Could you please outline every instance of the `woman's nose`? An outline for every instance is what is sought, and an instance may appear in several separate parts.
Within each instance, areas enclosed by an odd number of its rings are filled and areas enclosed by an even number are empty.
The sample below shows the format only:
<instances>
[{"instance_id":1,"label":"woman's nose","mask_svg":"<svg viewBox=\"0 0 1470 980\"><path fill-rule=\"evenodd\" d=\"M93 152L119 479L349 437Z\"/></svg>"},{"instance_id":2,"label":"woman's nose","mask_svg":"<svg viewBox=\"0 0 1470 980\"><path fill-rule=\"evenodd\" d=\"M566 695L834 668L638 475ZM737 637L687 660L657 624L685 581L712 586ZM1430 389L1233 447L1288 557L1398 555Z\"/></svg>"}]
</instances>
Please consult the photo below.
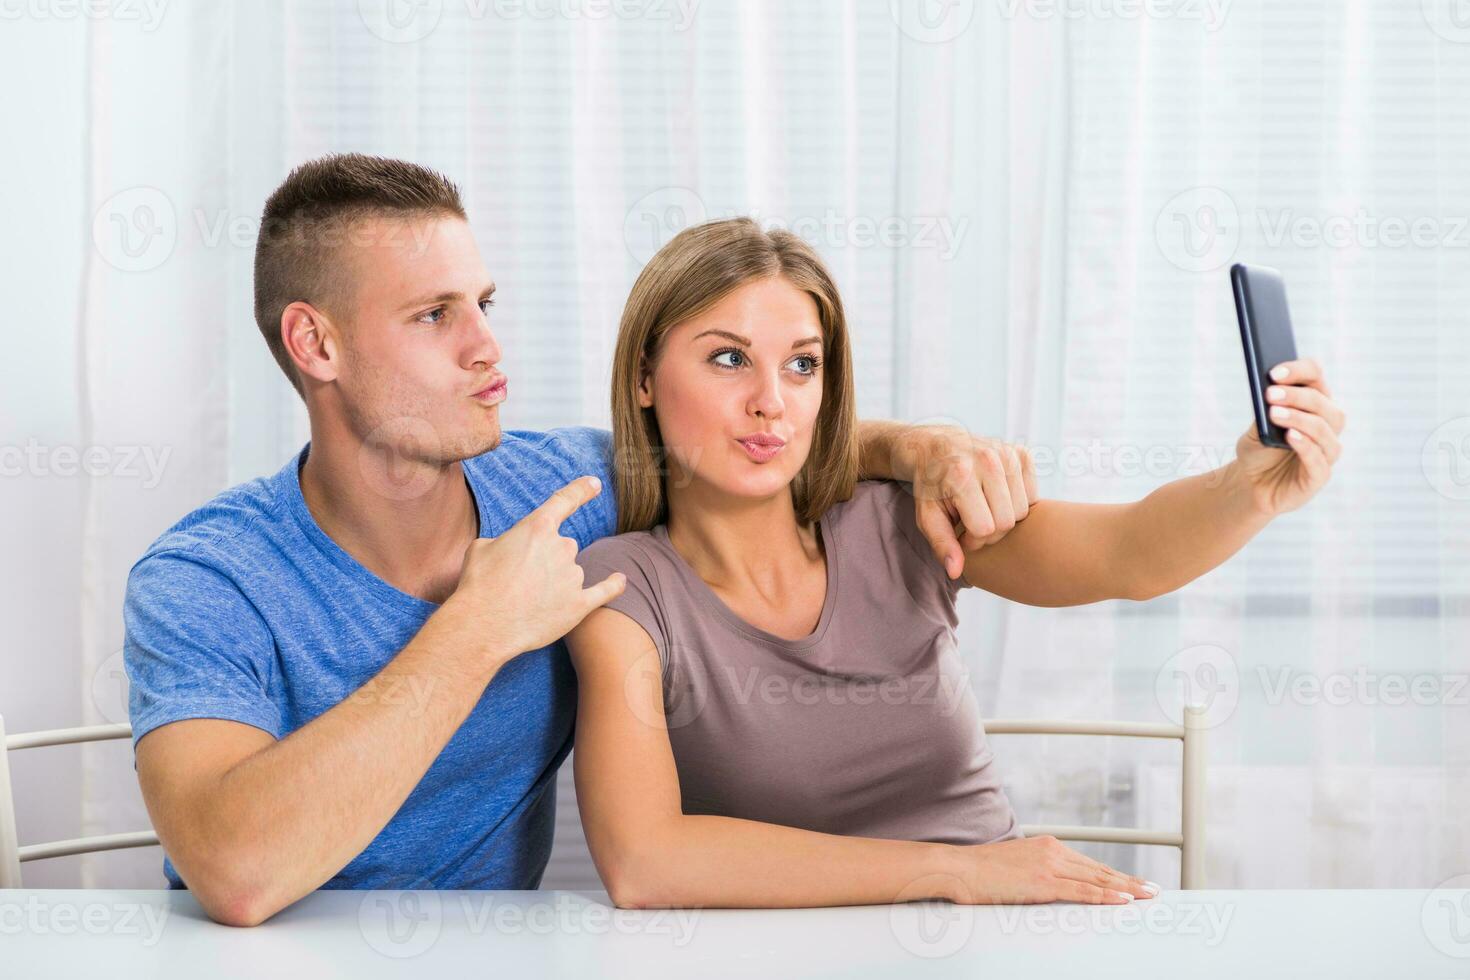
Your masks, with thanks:
<instances>
[{"instance_id":1,"label":"woman's nose","mask_svg":"<svg viewBox=\"0 0 1470 980\"><path fill-rule=\"evenodd\" d=\"M781 396L780 379L776 376L760 376L757 380L757 388L752 392L747 409L748 413L769 420L780 418L784 412L784 403Z\"/></svg>"}]
</instances>

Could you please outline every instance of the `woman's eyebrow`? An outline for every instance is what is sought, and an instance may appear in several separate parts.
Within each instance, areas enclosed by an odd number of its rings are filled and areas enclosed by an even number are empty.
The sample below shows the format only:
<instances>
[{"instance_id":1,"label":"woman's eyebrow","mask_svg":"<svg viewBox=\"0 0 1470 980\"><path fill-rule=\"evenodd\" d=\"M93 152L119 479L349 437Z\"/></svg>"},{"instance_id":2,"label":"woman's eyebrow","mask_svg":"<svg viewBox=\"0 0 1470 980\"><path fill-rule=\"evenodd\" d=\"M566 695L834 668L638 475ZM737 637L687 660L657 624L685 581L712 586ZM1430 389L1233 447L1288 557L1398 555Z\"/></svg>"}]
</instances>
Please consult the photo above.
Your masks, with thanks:
<instances>
[{"instance_id":1,"label":"woman's eyebrow","mask_svg":"<svg viewBox=\"0 0 1470 980\"><path fill-rule=\"evenodd\" d=\"M751 339L730 332L718 329L709 329L696 336L693 340L697 340L707 335L714 334L748 347L752 345ZM813 343L820 344L823 339L819 336L813 336L795 341L792 345L792 349Z\"/></svg>"},{"instance_id":2,"label":"woman's eyebrow","mask_svg":"<svg viewBox=\"0 0 1470 980\"><path fill-rule=\"evenodd\" d=\"M727 331L716 329L712 329L704 331L692 340L697 340L707 335L714 334L725 338L748 347L752 344L750 339Z\"/></svg>"}]
</instances>

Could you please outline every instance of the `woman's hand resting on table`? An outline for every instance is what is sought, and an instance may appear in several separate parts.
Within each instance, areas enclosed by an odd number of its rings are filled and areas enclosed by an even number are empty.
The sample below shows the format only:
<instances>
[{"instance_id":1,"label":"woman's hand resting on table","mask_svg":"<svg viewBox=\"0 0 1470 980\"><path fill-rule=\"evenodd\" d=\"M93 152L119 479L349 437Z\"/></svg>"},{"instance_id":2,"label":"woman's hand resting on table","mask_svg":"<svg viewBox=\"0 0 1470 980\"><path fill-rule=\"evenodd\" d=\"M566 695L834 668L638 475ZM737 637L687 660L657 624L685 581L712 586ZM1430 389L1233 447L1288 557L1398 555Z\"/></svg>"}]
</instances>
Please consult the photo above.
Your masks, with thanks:
<instances>
[{"instance_id":1,"label":"woman's hand resting on table","mask_svg":"<svg viewBox=\"0 0 1470 980\"><path fill-rule=\"evenodd\" d=\"M1267 399L1271 421L1287 430L1288 450L1262 444L1253 424L1238 441L1236 465L1258 511L1272 517L1301 507L1325 485L1342 450L1338 438L1345 424L1345 414L1333 400L1319 363L1309 358L1284 362L1272 369Z\"/></svg>"},{"instance_id":2,"label":"woman's hand resting on table","mask_svg":"<svg viewBox=\"0 0 1470 980\"><path fill-rule=\"evenodd\" d=\"M958 848L960 869L955 876L953 893L944 896L957 904L1034 904L1060 901L1093 904L1125 904L1133 900L1151 898L1158 894L1158 885L1122 873L1071 848L1049 835Z\"/></svg>"}]
</instances>

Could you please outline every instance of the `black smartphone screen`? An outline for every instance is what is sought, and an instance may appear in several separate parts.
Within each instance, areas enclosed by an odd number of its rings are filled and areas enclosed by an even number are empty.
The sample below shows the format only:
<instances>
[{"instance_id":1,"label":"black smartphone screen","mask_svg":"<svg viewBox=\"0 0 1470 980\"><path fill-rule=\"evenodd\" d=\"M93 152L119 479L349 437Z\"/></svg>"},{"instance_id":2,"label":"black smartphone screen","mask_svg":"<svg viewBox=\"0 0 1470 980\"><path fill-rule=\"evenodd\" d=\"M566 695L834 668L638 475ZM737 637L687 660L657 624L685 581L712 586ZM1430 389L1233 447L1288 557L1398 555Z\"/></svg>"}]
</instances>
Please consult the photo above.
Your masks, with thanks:
<instances>
[{"instance_id":1,"label":"black smartphone screen","mask_svg":"<svg viewBox=\"0 0 1470 980\"><path fill-rule=\"evenodd\" d=\"M1279 271L1266 267L1237 264L1231 267L1231 280L1258 434L1263 444L1280 448L1288 448L1284 429L1270 421L1265 391L1273 383L1268 373L1274 365L1297 358L1294 336L1283 280Z\"/></svg>"}]
</instances>

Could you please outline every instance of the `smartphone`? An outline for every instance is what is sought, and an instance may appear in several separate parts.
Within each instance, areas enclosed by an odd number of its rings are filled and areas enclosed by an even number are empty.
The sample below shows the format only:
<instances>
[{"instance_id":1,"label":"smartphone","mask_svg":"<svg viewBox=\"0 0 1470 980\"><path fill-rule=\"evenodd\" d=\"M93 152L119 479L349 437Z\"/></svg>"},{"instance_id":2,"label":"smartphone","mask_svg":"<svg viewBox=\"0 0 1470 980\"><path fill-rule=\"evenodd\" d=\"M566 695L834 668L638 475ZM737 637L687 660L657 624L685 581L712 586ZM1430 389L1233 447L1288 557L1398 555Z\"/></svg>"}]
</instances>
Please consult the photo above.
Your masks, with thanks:
<instances>
[{"instance_id":1,"label":"smartphone","mask_svg":"<svg viewBox=\"0 0 1470 980\"><path fill-rule=\"evenodd\" d=\"M1268 267L1234 264L1230 271L1236 311L1244 353L1258 436L1264 445L1289 449L1284 429L1270 421L1265 393L1272 382L1268 373L1275 365L1297 358L1294 336L1283 280L1279 271Z\"/></svg>"}]
</instances>

